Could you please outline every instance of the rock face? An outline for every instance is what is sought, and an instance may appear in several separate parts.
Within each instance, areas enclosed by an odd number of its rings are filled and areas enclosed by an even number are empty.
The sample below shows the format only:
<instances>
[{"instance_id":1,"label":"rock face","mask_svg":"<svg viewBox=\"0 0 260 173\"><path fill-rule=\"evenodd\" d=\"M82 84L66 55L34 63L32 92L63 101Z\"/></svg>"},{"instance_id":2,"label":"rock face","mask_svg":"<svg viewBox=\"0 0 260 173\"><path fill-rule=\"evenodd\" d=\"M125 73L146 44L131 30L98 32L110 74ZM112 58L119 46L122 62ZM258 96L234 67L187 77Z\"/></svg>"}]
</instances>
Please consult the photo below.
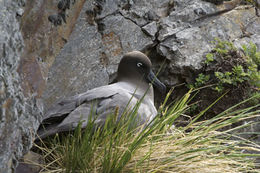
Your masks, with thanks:
<instances>
[{"instance_id":1,"label":"rock face","mask_svg":"<svg viewBox=\"0 0 260 173\"><path fill-rule=\"evenodd\" d=\"M246 41L252 41L259 46L259 29L257 26L260 22L259 18L255 17L255 13L254 8L233 10L224 14L213 16L196 21L199 18L204 15L210 14L223 9L211 3L198 0L188 1L169 0L159 1L117 1L113 0L99 1L86 1L77 21L74 29L68 41L58 55L50 69L50 73L44 95L45 104L47 108L58 99L71 95L85 91L94 87L106 84L112 81L116 71L117 64L124 53L135 49L140 50L148 54L154 63L157 70L159 69L161 64L165 61L165 65L162 69L159 78L170 87L185 82L189 82L193 80L195 72L202 68L201 64L204 60L205 54L211 50L214 46L211 42L217 37L224 40L230 40L239 46ZM249 32L253 35L244 37L244 32ZM251 22L247 20L251 18Z\"/></svg>"},{"instance_id":2,"label":"rock face","mask_svg":"<svg viewBox=\"0 0 260 173\"><path fill-rule=\"evenodd\" d=\"M79 16L78 20L67 44L63 48L55 60L50 70L49 78L44 96L47 107L58 99L67 96L86 91L86 90L109 83L109 76L115 73L117 69L117 66L123 54L132 50L144 49L146 47L153 44L152 39L144 33L143 33L141 28L132 21L126 18L116 11L118 9L110 6L106 7L104 3L104 14L102 13L93 19L99 21L91 21L90 14L97 15L95 9L99 5L95 5L93 1L87 1L84 6ZM120 4L120 0L116 6Z\"/></svg>"},{"instance_id":3,"label":"rock face","mask_svg":"<svg viewBox=\"0 0 260 173\"><path fill-rule=\"evenodd\" d=\"M11 168L15 168L17 164L17 159L18 159L29 150L32 145L32 140L33 134L38 125L38 120L41 118L40 111L36 105L36 100L31 96L24 97L21 88L21 79L17 72L18 67L21 55L24 45L17 16L21 15L23 10L18 6L22 4L22 1L11 1L5 0L0 2L0 52L0 106L1 104L0 114L0 172L11 172Z\"/></svg>"},{"instance_id":4,"label":"rock face","mask_svg":"<svg viewBox=\"0 0 260 173\"><path fill-rule=\"evenodd\" d=\"M193 81L196 73L201 70L205 56L214 46L211 42L215 37L232 42L239 47L243 44L252 41L260 49L260 18L256 17L254 8L238 8L222 14L203 18L196 20L202 16L213 13L222 9L222 5L216 5L212 3L199 0L75 0L60 0L46 1L42 0L32 1L12 1L5 0L0 2L1 15L0 20L1 33L0 52L2 56L0 60L1 64L0 74L1 74L0 88L1 106L1 122L0 165L2 170L7 170L11 158L16 158L31 147L30 128L33 132L37 129L38 121L41 117L39 111L35 105L37 99L42 98L46 109L59 99L79 93L95 87L113 82L116 75L117 66L123 54L133 50L140 50L147 54L153 62L155 72L163 65L158 77L170 88L181 83ZM17 71L18 65L22 80L20 81ZM157 94L157 100L163 97ZM25 4L22 9L18 4ZM30 107L25 107L30 100ZM37 96L32 99L31 95Z\"/></svg>"},{"instance_id":5,"label":"rock face","mask_svg":"<svg viewBox=\"0 0 260 173\"><path fill-rule=\"evenodd\" d=\"M24 78L23 87L26 92L35 92L44 99L46 109L57 100L113 81L118 63L123 54L134 49L141 50L150 56L158 71L161 64L165 64L158 76L169 88L180 83L192 81L194 77L194 71L200 70L205 54L215 46L210 43L216 37L232 41L238 45L250 40L259 45L259 27L258 29L259 19L255 17L254 8L234 10L223 14L196 21L201 16L221 10L221 8L211 3L198 0L188 1L189 0L180 1L176 0L152 1L145 0L137 1L108 0L104 1L91 0L87 1L57 1L46 2L42 0L35 2L28 2L25 8L25 12L22 18L22 29L26 47L23 53L20 70ZM252 33L250 37L244 37L244 31ZM246 27L241 28L241 24ZM64 20L61 14L65 16ZM251 21L246 21L251 18Z\"/></svg>"}]
</instances>

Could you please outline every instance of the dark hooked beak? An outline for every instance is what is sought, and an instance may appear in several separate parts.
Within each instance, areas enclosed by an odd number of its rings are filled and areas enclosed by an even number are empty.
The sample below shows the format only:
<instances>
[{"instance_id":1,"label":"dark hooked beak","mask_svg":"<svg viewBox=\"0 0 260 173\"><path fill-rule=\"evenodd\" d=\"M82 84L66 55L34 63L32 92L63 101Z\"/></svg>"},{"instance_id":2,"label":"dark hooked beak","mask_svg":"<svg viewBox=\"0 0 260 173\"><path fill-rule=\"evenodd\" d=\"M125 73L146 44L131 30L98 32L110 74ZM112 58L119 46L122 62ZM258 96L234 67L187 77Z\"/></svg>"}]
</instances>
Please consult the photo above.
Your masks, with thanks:
<instances>
[{"instance_id":1,"label":"dark hooked beak","mask_svg":"<svg viewBox=\"0 0 260 173\"><path fill-rule=\"evenodd\" d=\"M162 82L161 83L159 79L158 81L158 79L152 71L151 69L149 73L147 76L147 80L153 84L162 94L165 94L166 92L166 87Z\"/></svg>"}]
</instances>

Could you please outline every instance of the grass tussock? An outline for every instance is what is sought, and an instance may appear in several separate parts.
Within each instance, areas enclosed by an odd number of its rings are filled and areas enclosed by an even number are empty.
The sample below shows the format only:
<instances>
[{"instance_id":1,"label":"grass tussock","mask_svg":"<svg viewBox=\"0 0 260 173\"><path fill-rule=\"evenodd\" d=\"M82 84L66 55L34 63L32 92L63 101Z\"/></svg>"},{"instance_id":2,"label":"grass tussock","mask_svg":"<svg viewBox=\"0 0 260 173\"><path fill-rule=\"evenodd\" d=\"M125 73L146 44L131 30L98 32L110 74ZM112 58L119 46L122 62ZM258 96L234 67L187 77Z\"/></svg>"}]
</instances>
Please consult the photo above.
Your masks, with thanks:
<instances>
[{"instance_id":1,"label":"grass tussock","mask_svg":"<svg viewBox=\"0 0 260 173\"><path fill-rule=\"evenodd\" d=\"M189 108L188 104L191 98L191 92L189 92L181 99L167 106L166 103L172 91L170 91L166 97L165 101L159 109L157 117L146 126L139 127L134 125L136 120L139 103L130 111L121 116L119 122L116 121L117 111L110 115L103 128L95 127L94 119L89 119L87 128L83 130L79 127L69 135L65 136L57 136L49 141L49 143L37 146L43 154L46 162L42 167L42 172L99 172L158 172L191 173L198 172L202 173L211 172L221 173L226 172L260 172L255 161L255 159L260 157L260 146L256 143L241 137L241 129L250 126L254 121L231 128L229 126L235 123L246 120L250 121L254 117L259 117L259 104L242 110L237 110L238 104L209 120L197 122L196 120L205 113L208 108L193 118L187 126L183 127L173 127L174 121L181 116L185 116L185 112ZM253 97L260 97L258 95ZM248 101L253 98L244 101Z\"/></svg>"}]
</instances>

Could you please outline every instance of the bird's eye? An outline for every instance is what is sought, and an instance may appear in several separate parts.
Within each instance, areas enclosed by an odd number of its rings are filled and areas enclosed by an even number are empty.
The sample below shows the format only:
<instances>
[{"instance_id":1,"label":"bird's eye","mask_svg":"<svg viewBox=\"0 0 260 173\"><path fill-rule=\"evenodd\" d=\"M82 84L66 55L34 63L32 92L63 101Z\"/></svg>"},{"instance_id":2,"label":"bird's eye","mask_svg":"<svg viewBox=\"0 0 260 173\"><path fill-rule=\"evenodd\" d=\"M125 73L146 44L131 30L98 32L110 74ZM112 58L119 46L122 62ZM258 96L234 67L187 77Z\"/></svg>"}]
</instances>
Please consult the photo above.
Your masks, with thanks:
<instances>
[{"instance_id":1,"label":"bird's eye","mask_svg":"<svg viewBox=\"0 0 260 173\"><path fill-rule=\"evenodd\" d=\"M137 65L137 67L142 67L144 65L142 63L138 62Z\"/></svg>"}]
</instances>

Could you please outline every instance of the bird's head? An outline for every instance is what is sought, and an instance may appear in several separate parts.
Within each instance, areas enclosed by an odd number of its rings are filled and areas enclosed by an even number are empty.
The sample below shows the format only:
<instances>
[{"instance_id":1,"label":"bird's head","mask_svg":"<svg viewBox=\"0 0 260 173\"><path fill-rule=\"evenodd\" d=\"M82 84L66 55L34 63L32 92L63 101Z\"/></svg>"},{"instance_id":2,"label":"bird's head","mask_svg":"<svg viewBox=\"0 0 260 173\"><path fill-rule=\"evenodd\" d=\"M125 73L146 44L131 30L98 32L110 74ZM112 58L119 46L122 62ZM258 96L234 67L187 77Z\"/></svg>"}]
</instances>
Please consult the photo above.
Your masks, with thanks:
<instances>
[{"instance_id":1,"label":"bird's head","mask_svg":"<svg viewBox=\"0 0 260 173\"><path fill-rule=\"evenodd\" d=\"M148 57L144 54L138 51L134 51L128 53L124 55L119 64L118 69L118 81L129 81L138 83L138 82L142 81L143 84L145 84L149 85L149 83L153 84L153 86L157 88L160 92L164 93L166 92L166 88L164 84L158 80L158 79L155 75L152 70L152 64Z\"/></svg>"}]
</instances>

